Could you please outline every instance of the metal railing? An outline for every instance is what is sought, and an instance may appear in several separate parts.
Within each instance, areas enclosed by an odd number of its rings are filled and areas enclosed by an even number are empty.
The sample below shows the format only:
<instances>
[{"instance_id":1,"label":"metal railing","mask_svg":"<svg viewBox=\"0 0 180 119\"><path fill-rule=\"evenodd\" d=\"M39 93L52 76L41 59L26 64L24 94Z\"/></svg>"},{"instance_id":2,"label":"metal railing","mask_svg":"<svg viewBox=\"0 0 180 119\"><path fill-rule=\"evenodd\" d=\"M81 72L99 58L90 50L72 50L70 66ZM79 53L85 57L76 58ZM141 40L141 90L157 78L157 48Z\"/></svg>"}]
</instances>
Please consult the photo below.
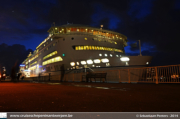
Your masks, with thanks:
<instances>
[{"instance_id":1,"label":"metal railing","mask_svg":"<svg viewBox=\"0 0 180 119\"><path fill-rule=\"evenodd\" d=\"M168 65L170 66L165 66L147 67L136 68L122 69L109 70L107 69L99 69L102 71L98 71L92 70L96 73L107 73L107 77L106 78L107 82L112 83L110 82L121 83L153 83L157 84L162 83L180 83L180 65ZM72 81L79 82L83 80L82 77L83 74L84 76L84 72L80 71L79 71L75 73L72 71L70 72L65 74L64 79L64 81ZM51 75L39 77L32 77L33 80L40 81L60 81L61 74L58 75ZM96 79L97 81L99 80L100 82L100 79ZM82 70L84 70L83 68Z\"/></svg>"}]
</instances>

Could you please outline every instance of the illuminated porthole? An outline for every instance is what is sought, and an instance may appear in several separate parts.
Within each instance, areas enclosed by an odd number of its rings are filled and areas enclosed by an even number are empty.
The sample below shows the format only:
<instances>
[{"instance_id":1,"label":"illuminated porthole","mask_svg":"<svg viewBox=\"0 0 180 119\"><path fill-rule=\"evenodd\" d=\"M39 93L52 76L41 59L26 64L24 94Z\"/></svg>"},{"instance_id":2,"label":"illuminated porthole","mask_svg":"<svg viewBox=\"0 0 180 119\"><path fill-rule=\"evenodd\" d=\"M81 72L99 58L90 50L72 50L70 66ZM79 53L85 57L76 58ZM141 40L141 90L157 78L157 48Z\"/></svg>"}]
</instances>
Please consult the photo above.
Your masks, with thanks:
<instances>
[{"instance_id":1,"label":"illuminated porthole","mask_svg":"<svg viewBox=\"0 0 180 119\"><path fill-rule=\"evenodd\" d=\"M79 62L75 62L77 63L78 66L79 64Z\"/></svg>"},{"instance_id":2,"label":"illuminated porthole","mask_svg":"<svg viewBox=\"0 0 180 119\"><path fill-rule=\"evenodd\" d=\"M84 39L87 40L87 38Z\"/></svg>"},{"instance_id":3,"label":"illuminated porthole","mask_svg":"<svg viewBox=\"0 0 180 119\"><path fill-rule=\"evenodd\" d=\"M106 63L110 61L106 58L100 60L104 63Z\"/></svg>"},{"instance_id":4,"label":"illuminated porthole","mask_svg":"<svg viewBox=\"0 0 180 119\"><path fill-rule=\"evenodd\" d=\"M95 58L94 63L100 63L102 61L100 59L96 59Z\"/></svg>"},{"instance_id":5,"label":"illuminated porthole","mask_svg":"<svg viewBox=\"0 0 180 119\"><path fill-rule=\"evenodd\" d=\"M110 53L110 57L113 57L112 53L111 55Z\"/></svg>"},{"instance_id":6,"label":"illuminated porthole","mask_svg":"<svg viewBox=\"0 0 180 119\"><path fill-rule=\"evenodd\" d=\"M128 61L131 60L127 57L121 57L120 60L123 61Z\"/></svg>"},{"instance_id":7,"label":"illuminated porthole","mask_svg":"<svg viewBox=\"0 0 180 119\"><path fill-rule=\"evenodd\" d=\"M71 66L75 66L75 62L71 62L70 64Z\"/></svg>"},{"instance_id":8,"label":"illuminated porthole","mask_svg":"<svg viewBox=\"0 0 180 119\"><path fill-rule=\"evenodd\" d=\"M82 66L83 65L86 64L86 61L81 61Z\"/></svg>"},{"instance_id":9,"label":"illuminated porthole","mask_svg":"<svg viewBox=\"0 0 180 119\"><path fill-rule=\"evenodd\" d=\"M99 56L102 56L102 54L99 54Z\"/></svg>"},{"instance_id":10,"label":"illuminated porthole","mask_svg":"<svg viewBox=\"0 0 180 119\"><path fill-rule=\"evenodd\" d=\"M105 54L103 55L107 57L107 54Z\"/></svg>"},{"instance_id":11,"label":"illuminated porthole","mask_svg":"<svg viewBox=\"0 0 180 119\"><path fill-rule=\"evenodd\" d=\"M116 57L119 57L117 54Z\"/></svg>"},{"instance_id":12,"label":"illuminated porthole","mask_svg":"<svg viewBox=\"0 0 180 119\"><path fill-rule=\"evenodd\" d=\"M93 64L93 61L91 60L87 60L87 64Z\"/></svg>"}]
</instances>

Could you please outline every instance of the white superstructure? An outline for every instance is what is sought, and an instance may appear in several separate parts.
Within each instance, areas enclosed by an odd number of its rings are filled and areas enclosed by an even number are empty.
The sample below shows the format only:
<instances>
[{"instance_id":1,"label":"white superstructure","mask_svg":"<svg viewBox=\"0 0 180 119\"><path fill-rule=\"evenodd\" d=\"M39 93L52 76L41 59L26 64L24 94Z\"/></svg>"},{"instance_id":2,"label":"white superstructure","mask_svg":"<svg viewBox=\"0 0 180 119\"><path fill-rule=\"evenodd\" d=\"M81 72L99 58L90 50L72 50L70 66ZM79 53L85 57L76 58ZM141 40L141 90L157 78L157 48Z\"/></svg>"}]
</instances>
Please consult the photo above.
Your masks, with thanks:
<instances>
[{"instance_id":1,"label":"white superstructure","mask_svg":"<svg viewBox=\"0 0 180 119\"><path fill-rule=\"evenodd\" d=\"M31 76L37 75L42 72L59 71L62 64L64 64L66 69L79 69L84 67L85 64L87 67L96 68L102 67L119 66L143 65L147 65L151 58L147 56L146 57L142 56L134 56L126 57L125 54L124 47L127 46L127 37L119 33L108 30L86 26L80 25L74 25L70 24L70 25L55 26L50 28L48 31L50 35L38 45L35 51L31 54L29 54L28 58L24 60L23 64L25 65L25 70L30 70ZM133 57L139 57L140 61L134 61Z\"/></svg>"}]
</instances>

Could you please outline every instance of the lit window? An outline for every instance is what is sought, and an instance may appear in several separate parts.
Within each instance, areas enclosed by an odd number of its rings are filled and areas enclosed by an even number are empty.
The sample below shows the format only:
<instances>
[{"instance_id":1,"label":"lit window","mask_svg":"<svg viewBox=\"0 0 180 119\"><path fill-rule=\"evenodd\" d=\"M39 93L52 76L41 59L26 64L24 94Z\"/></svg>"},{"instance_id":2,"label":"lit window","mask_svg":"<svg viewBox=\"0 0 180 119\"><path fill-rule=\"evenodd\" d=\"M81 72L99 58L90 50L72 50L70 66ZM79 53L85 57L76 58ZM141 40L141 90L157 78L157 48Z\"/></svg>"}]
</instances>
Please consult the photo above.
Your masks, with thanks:
<instances>
[{"instance_id":1,"label":"lit window","mask_svg":"<svg viewBox=\"0 0 180 119\"><path fill-rule=\"evenodd\" d=\"M95 45L95 50L97 50L97 47Z\"/></svg>"},{"instance_id":2,"label":"lit window","mask_svg":"<svg viewBox=\"0 0 180 119\"><path fill-rule=\"evenodd\" d=\"M89 46L84 46L84 50L85 50L87 49L85 48Z\"/></svg>"},{"instance_id":3,"label":"lit window","mask_svg":"<svg viewBox=\"0 0 180 119\"><path fill-rule=\"evenodd\" d=\"M102 56L102 54L99 54L99 56Z\"/></svg>"},{"instance_id":4,"label":"lit window","mask_svg":"<svg viewBox=\"0 0 180 119\"><path fill-rule=\"evenodd\" d=\"M52 59L52 63L56 60Z\"/></svg>"},{"instance_id":5,"label":"lit window","mask_svg":"<svg viewBox=\"0 0 180 119\"><path fill-rule=\"evenodd\" d=\"M63 59L59 56L45 61L44 60L43 65L45 65L56 62L61 61L63 61Z\"/></svg>"},{"instance_id":6,"label":"lit window","mask_svg":"<svg viewBox=\"0 0 180 119\"><path fill-rule=\"evenodd\" d=\"M112 53L111 55L110 53L110 57L113 57Z\"/></svg>"},{"instance_id":7,"label":"lit window","mask_svg":"<svg viewBox=\"0 0 180 119\"><path fill-rule=\"evenodd\" d=\"M70 64L71 66L75 66L75 62L71 62Z\"/></svg>"},{"instance_id":8,"label":"lit window","mask_svg":"<svg viewBox=\"0 0 180 119\"><path fill-rule=\"evenodd\" d=\"M102 62L98 59L95 59L94 62L95 63L99 63Z\"/></svg>"},{"instance_id":9,"label":"lit window","mask_svg":"<svg viewBox=\"0 0 180 119\"><path fill-rule=\"evenodd\" d=\"M131 60L127 57L121 57L120 60L123 61L128 61Z\"/></svg>"},{"instance_id":10,"label":"lit window","mask_svg":"<svg viewBox=\"0 0 180 119\"><path fill-rule=\"evenodd\" d=\"M86 61L81 61L82 66L84 64L86 64Z\"/></svg>"},{"instance_id":11,"label":"lit window","mask_svg":"<svg viewBox=\"0 0 180 119\"><path fill-rule=\"evenodd\" d=\"M87 40L87 38L84 39Z\"/></svg>"},{"instance_id":12,"label":"lit window","mask_svg":"<svg viewBox=\"0 0 180 119\"><path fill-rule=\"evenodd\" d=\"M94 50L94 46L92 46L92 50Z\"/></svg>"},{"instance_id":13,"label":"lit window","mask_svg":"<svg viewBox=\"0 0 180 119\"><path fill-rule=\"evenodd\" d=\"M116 57L119 57L117 54Z\"/></svg>"},{"instance_id":14,"label":"lit window","mask_svg":"<svg viewBox=\"0 0 180 119\"><path fill-rule=\"evenodd\" d=\"M106 66L110 66L110 63L106 63Z\"/></svg>"},{"instance_id":15,"label":"lit window","mask_svg":"<svg viewBox=\"0 0 180 119\"><path fill-rule=\"evenodd\" d=\"M126 64L127 65L129 65L127 61Z\"/></svg>"},{"instance_id":16,"label":"lit window","mask_svg":"<svg viewBox=\"0 0 180 119\"><path fill-rule=\"evenodd\" d=\"M83 46L81 46L81 50L83 50Z\"/></svg>"},{"instance_id":17,"label":"lit window","mask_svg":"<svg viewBox=\"0 0 180 119\"><path fill-rule=\"evenodd\" d=\"M78 46L76 46L76 50L79 50Z\"/></svg>"},{"instance_id":18,"label":"lit window","mask_svg":"<svg viewBox=\"0 0 180 119\"><path fill-rule=\"evenodd\" d=\"M146 62L146 64L149 64L149 62Z\"/></svg>"},{"instance_id":19,"label":"lit window","mask_svg":"<svg viewBox=\"0 0 180 119\"><path fill-rule=\"evenodd\" d=\"M79 31L79 29L76 30Z\"/></svg>"},{"instance_id":20,"label":"lit window","mask_svg":"<svg viewBox=\"0 0 180 119\"><path fill-rule=\"evenodd\" d=\"M93 64L93 61L91 60L87 60L87 64Z\"/></svg>"},{"instance_id":21,"label":"lit window","mask_svg":"<svg viewBox=\"0 0 180 119\"><path fill-rule=\"evenodd\" d=\"M117 44L117 42L114 43Z\"/></svg>"},{"instance_id":22,"label":"lit window","mask_svg":"<svg viewBox=\"0 0 180 119\"><path fill-rule=\"evenodd\" d=\"M104 55L107 57L107 54Z\"/></svg>"},{"instance_id":23,"label":"lit window","mask_svg":"<svg viewBox=\"0 0 180 119\"><path fill-rule=\"evenodd\" d=\"M104 63L109 62L109 61L106 57L105 59L101 59L102 62Z\"/></svg>"},{"instance_id":24,"label":"lit window","mask_svg":"<svg viewBox=\"0 0 180 119\"><path fill-rule=\"evenodd\" d=\"M92 65L92 67L95 67L95 65Z\"/></svg>"},{"instance_id":25,"label":"lit window","mask_svg":"<svg viewBox=\"0 0 180 119\"><path fill-rule=\"evenodd\" d=\"M53 40L51 37L51 42Z\"/></svg>"},{"instance_id":26,"label":"lit window","mask_svg":"<svg viewBox=\"0 0 180 119\"><path fill-rule=\"evenodd\" d=\"M75 62L77 63L78 66L79 64L79 62Z\"/></svg>"}]
</instances>

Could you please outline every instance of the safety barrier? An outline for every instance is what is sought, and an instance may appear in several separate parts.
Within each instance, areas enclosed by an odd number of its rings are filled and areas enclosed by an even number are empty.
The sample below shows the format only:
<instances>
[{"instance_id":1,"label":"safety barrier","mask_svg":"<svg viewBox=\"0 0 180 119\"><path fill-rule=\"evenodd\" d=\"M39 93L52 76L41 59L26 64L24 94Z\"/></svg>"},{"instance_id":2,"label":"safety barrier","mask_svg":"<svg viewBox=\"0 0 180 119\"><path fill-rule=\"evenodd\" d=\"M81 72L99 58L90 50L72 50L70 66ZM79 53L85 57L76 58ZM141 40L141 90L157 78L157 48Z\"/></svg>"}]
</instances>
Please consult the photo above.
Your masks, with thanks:
<instances>
[{"instance_id":1,"label":"safety barrier","mask_svg":"<svg viewBox=\"0 0 180 119\"><path fill-rule=\"evenodd\" d=\"M107 69L103 71L95 71L95 73L107 73L107 77L106 78L107 82L124 83L157 83L155 84L164 83L180 83L180 65L169 65L167 66L146 67L136 68L123 69L107 70ZM72 72L64 75L64 81L73 82L78 82L85 81L85 79L81 76L86 74L82 72L75 72L77 73ZM34 81L60 81L61 77L61 75L46 75L48 76L32 77L30 78ZM97 82L101 80L100 79L96 79Z\"/></svg>"}]
</instances>

